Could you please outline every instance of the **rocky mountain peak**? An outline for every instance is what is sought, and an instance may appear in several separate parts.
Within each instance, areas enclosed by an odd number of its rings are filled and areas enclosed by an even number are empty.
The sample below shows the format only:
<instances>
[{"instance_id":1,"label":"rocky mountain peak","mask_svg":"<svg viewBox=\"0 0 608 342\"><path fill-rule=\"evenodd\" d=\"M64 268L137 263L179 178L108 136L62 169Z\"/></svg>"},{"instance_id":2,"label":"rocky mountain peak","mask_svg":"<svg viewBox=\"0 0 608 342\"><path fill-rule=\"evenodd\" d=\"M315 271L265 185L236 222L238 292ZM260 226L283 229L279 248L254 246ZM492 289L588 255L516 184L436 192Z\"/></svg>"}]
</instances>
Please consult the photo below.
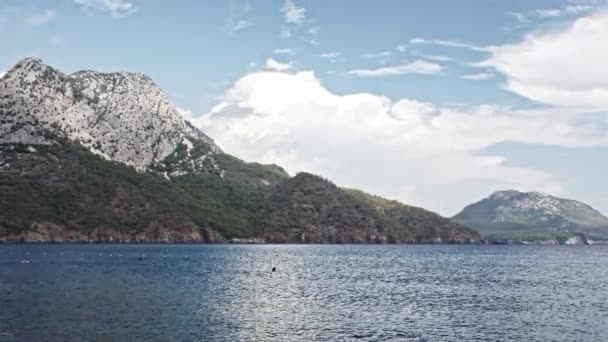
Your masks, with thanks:
<instances>
[{"instance_id":1,"label":"rocky mountain peak","mask_svg":"<svg viewBox=\"0 0 608 342\"><path fill-rule=\"evenodd\" d=\"M22 60L0 80L0 143L48 144L53 143L53 136L62 136L72 141L80 143L92 152L105 158L132 166L141 171L159 164L161 169L165 168L165 160L169 158L181 166L169 168L171 172L179 173L214 168L213 155L221 152L220 148L207 136L185 121L173 103L155 83L146 74L125 72L103 73L88 70L80 71L67 75L45 64L40 59L28 58ZM196 151L196 161L190 152L194 147Z\"/></svg>"}]
</instances>

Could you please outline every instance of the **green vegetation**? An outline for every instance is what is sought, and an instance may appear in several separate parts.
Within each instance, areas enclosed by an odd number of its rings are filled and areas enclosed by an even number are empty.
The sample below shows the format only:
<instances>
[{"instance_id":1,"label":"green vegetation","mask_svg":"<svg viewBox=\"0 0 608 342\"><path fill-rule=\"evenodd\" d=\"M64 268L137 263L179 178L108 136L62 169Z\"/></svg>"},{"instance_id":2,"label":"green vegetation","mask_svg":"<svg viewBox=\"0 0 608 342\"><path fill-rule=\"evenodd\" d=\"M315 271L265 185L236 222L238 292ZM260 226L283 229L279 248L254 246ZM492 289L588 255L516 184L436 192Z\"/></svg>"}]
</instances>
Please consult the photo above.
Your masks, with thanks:
<instances>
[{"instance_id":1,"label":"green vegetation","mask_svg":"<svg viewBox=\"0 0 608 342\"><path fill-rule=\"evenodd\" d=\"M19 144L1 145L2 162L11 166L8 170L1 171L0 191L3 195L0 200L0 235L6 235L26 230L34 222L50 222L87 233L96 227L102 226L125 232L139 231L146 225L154 222L177 229L190 226L205 227L218 232L226 238L254 236L253 217L261 205L264 192L270 186L288 177L287 173L275 166L267 166L255 163L247 163L230 156L221 154L216 157L222 169L228 169L223 180L219 175L202 172L188 174L169 181L156 172L138 173L132 168L119 163L107 161L87 151L78 145L65 142L59 145L47 146L36 146L37 152L28 152L28 146Z\"/></svg>"},{"instance_id":2,"label":"green vegetation","mask_svg":"<svg viewBox=\"0 0 608 342\"><path fill-rule=\"evenodd\" d=\"M479 241L479 235L470 229L453 223L433 213L417 208L403 205L395 201L391 201L355 190L343 190L323 178L305 173L300 173L296 177L275 186L266 198L266 203L257 220L261 235L268 241L277 242L336 243L432 243L436 242L453 243L465 243Z\"/></svg>"},{"instance_id":3,"label":"green vegetation","mask_svg":"<svg viewBox=\"0 0 608 342\"><path fill-rule=\"evenodd\" d=\"M107 161L89 152L79 145L63 141L58 145L36 146L36 152L24 145L1 145L0 164L11 166L0 170L0 190L3 195L0 199L0 237L27 231L33 223L51 223L86 235L102 227L133 237L154 227L156 236L162 235L161 231L199 231L204 240L213 241L217 239L216 232L226 239L263 237L268 242L349 243L428 243L437 242L464 243L477 241L480 237L477 233L425 210L404 205L356 190L345 190L322 178L304 172L292 178L279 166L248 163L223 153L209 155L207 159L218 167L212 172L199 171L187 173L169 180L159 171L139 173L132 168L119 163ZM181 145L175 153L167 158L164 165L172 165L185 151Z\"/></svg>"},{"instance_id":4,"label":"green vegetation","mask_svg":"<svg viewBox=\"0 0 608 342\"><path fill-rule=\"evenodd\" d=\"M226 170L222 177L215 174L201 172L188 174L175 178L175 185L187 192L194 198L194 205L197 209L193 214L199 218L197 222L203 222L227 238L253 238L256 232L253 223L254 215L262 208L264 195L270 186L290 177L282 168L254 163L247 163L226 154L220 154L215 156L221 170Z\"/></svg>"}]
</instances>

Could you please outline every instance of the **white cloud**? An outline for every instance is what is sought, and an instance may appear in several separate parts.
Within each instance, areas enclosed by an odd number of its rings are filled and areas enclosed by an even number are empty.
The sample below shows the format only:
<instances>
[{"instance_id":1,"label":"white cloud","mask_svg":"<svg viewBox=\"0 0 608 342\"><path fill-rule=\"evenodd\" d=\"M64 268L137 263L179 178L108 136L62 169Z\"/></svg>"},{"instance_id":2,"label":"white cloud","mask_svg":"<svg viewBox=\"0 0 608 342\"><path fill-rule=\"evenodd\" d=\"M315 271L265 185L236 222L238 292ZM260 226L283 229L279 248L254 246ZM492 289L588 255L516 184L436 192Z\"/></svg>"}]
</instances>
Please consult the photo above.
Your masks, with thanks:
<instances>
[{"instance_id":1,"label":"white cloud","mask_svg":"<svg viewBox=\"0 0 608 342\"><path fill-rule=\"evenodd\" d=\"M349 71L348 74L364 77L377 77L392 76L408 74L416 74L431 75L440 73L443 69L441 65L420 60L417 60L410 63L374 69L358 69Z\"/></svg>"},{"instance_id":2,"label":"white cloud","mask_svg":"<svg viewBox=\"0 0 608 342\"><path fill-rule=\"evenodd\" d=\"M341 186L357 187L367 191L452 215L466 204L499 189L507 188L544 191L560 195L565 191L561 183L549 174L533 169L507 166L504 156L484 154L484 150L498 143L508 141L521 143L581 147L607 143L606 132L596 122L581 120L580 116L559 110L515 111L500 106L444 107L411 99L392 101L385 97L366 93L337 95L325 88L312 72L285 73L273 72L257 72L246 75L236 82L211 112L194 120L195 124L216 139L222 148L246 160L281 164L291 173L307 171L327 176Z\"/></svg>"},{"instance_id":3,"label":"white cloud","mask_svg":"<svg viewBox=\"0 0 608 342\"><path fill-rule=\"evenodd\" d=\"M402 52L406 52L407 50L407 46L402 44L401 44L396 47L396 49L397 51Z\"/></svg>"},{"instance_id":4,"label":"white cloud","mask_svg":"<svg viewBox=\"0 0 608 342\"><path fill-rule=\"evenodd\" d=\"M410 40L410 44L422 44L435 45L447 47L458 48L462 48L480 52L486 52L491 51L491 47L477 45L465 42L454 41L446 40L429 40L422 38L414 38Z\"/></svg>"},{"instance_id":5,"label":"white cloud","mask_svg":"<svg viewBox=\"0 0 608 342\"><path fill-rule=\"evenodd\" d=\"M558 9L539 9L535 11L536 15L541 18L549 18L558 17L562 15L562 11Z\"/></svg>"},{"instance_id":6,"label":"white cloud","mask_svg":"<svg viewBox=\"0 0 608 342\"><path fill-rule=\"evenodd\" d=\"M42 12L36 13L30 16L26 19L26 24L30 26L41 26L48 23L49 22L56 17L56 12L50 9L44 9Z\"/></svg>"},{"instance_id":7,"label":"white cloud","mask_svg":"<svg viewBox=\"0 0 608 342\"><path fill-rule=\"evenodd\" d=\"M423 55L424 58L436 61L445 62L451 61L454 59L452 58L447 56L439 55Z\"/></svg>"},{"instance_id":8,"label":"white cloud","mask_svg":"<svg viewBox=\"0 0 608 342\"><path fill-rule=\"evenodd\" d=\"M299 24L303 23L306 18L306 9L302 7L298 7L294 1L295 0L285 0L283 5L281 11L284 15L285 21L286 23Z\"/></svg>"},{"instance_id":9,"label":"white cloud","mask_svg":"<svg viewBox=\"0 0 608 342\"><path fill-rule=\"evenodd\" d=\"M561 8L545 8L532 10L524 13L518 12L510 12L509 14L520 22L527 22L530 18L547 19L552 19L561 17L569 15L575 15L588 12L595 8L594 4L587 3L589 4L569 4Z\"/></svg>"},{"instance_id":10,"label":"white cloud","mask_svg":"<svg viewBox=\"0 0 608 342\"><path fill-rule=\"evenodd\" d=\"M188 109L185 109L180 107L176 107L177 112L181 115L187 120L190 120L194 118L192 110Z\"/></svg>"},{"instance_id":11,"label":"white cloud","mask_svg":"<svg viewBox=\"0 0 608 342\"><path fill-rule=\"evenodd\" d=\"M508 15L513 17L514 18L518 21L522 23L527 21L527 17L524 13L518 12L509 12Z\"/></svg>"},{"instance_id":12,"label":"white cloud","mask_svg":"<svg viewBox=\"0 0 608 342\"><path fill-rule=\"evenodd\" d=\"M223 25L222 30L227 33L232 34L249 28L255 26L255 22L249 19L248 16L252 9L252 6L249 0L232 0L228 2L228 14Z\"/></svg>"},{"instance_id":13,"label":"white cloud","mask_svg":"<svg viewBox=\"0 0 608 342\"><path fill-rule=\"evenodd\" d=\"M137 11L137 7L130 1L126 0L74 0L75 3L82 6L84 10L89 11L94 11L106 13L110 14L110 16L117 19L126 17L132 14Z\"/></svg>"},{"instance_id":14,"label":"white cloud","mask_svg":"<svg viewBox=\"0 0 608 342\"><path fill-rule=\"evenodd\" d=\"M382 52L371 53L367 53L363 55L364 57L369 58L375 58L390 57L392 54L392 52L388 51L380 51Z\"/></svg>"},{"instance_id":15,"label":"white cloud","mask_svg":"<svg viewBox=\"0 0 608 342\"><path fill-rule=\"evenodd\" d=\"M285 63L281 63L269 57L266 61L265 65L266 69L274 71L277 71L281 72L286 71L293 69L293 65L291 62Z\"/></svg>"},{"instance_id":16,"label":"white cloud","mask_svg":"<svg viewBox=\"0 0 608 342\"><path fill-rule=\"evenodd\" d=\"M316 34L320 32L320 27L318 26L313 26L309 28L307 32L310 34Z\"/></svg>"},{"instance_id":17,"label":"white cloud","mask_svg":"<svg viewBox=\"0 0 608 342\"><path fill-rule=\"evenodd\" d=\"M467 74L462 76L463 79L472 80L485 80L493 77L494 75L490 73L477 73L475 74Z\"/></svg>"},{"instance_id":18,"label":"white cloud","mask_svg":"<svg viewBox=\"0 0 608 342\"><path fill-rule=\"evenodd\" d=\"M6 74L6 72L0 72L0 79L4 77Z\"/></svg>"},{"instance_id":19,"label":"white cloud","mask_svg":"<svg viewBox=\"0 0 608 342\"><path fill-rule=\"evenodd\" d=\"M319 46L320 44L317 40L313 38L313 39L302 38L304 39L302 40L310 45L315 46Z\"/></svg>"},{"instance_id":20,"label":"white cloud","mask_svg":"<svg viewBox=\"0 0 608 342\"><path fill-rule=\"evenodd\" d=\"M254 24L253 22L246 19L241 19L236 22L236 24L230 29L234 32L246 29L247 28L254 26Z\"/></svg>"},{"instance_id":21,"label":"white cloud","mask_svg":"<svg viewBox=\"0 0 608 342\"><path fill-rule=\"evenodd\" d=\"M292 55L294 54L294 51L292 49L288 48L285 48L281 49L276 49L272 52L275 54L279 54Z\"/></svg>"},{"instance_id":22,"label":"white cloud","mask_svg":"<svg viewBox=\"0 0 608 342\"><path fill-rule=\"evenodd\" d=\"M600 43L608 41L608 12L600 12L578 19L565 28L531 34L518 43L494 48L490 58L478 66L493 67L499 72L505 75L507 82L505 86L508 90L537 102L555 106L577 107L586 110L608 111L608 69L605 64L608 59L608 45Z\"/></svg>"},{"instance_id":23,"label":"white cloud","mask_svg":"<svg viewBox=\"0 0 608 342\"><path fill-rule=\"evenodd\" d=\"M324 53L318 56L321 58L334 58L339 57L341 53L339 52L326 52L328 53Z\"/></svg>"}]
</instances>

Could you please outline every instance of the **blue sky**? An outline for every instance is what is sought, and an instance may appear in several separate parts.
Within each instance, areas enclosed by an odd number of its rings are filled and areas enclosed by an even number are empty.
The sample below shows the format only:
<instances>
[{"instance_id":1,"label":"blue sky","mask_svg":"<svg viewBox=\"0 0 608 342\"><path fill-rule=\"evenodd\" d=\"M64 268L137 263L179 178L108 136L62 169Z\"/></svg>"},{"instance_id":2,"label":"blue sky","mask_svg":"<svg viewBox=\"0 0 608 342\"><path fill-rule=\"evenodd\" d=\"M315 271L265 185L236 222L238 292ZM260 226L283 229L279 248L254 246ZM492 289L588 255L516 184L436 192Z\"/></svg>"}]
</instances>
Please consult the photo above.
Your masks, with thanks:
<instances>
[{"instance_id":1,"label":"blue sky","mask_svg":"<svg viewBox=\"0 0 608 342\"><path fill-rule=\"evenodd\" d=\"M600 99L608 85L590 68L607 53L580 42L579 34L599 40L603 36L605 3L599 0L569 0L503 1L499 0L423 1L304 0L258 1L67 0L47 1L0 0L0 72L8 70L22 57L35 56L68 73L81 69L138 71L150 75L187 115L231 153L247 160L283 163L291 173L303 170L324 174L340 185L357 187L451 215L467 203L504 188L545 191L586 201L608 214L608 190L602 170L607 170L606 103ZM317 138L332 148L315 148L305 140ZM264 91L285 92L278 103ZM589 99L584 90L599 90L599 95ZM600 29L582 25L591 17ZM568 53L573 53L578 62L569 62ZM321 116L304 111L329 111ZM358 117L367 110L378 115ZM384 121L402 115L398 123ZM306 92L301 101L295 92ZM344 112L327 120L336 110Z\"/></svg>"}]
</instances>

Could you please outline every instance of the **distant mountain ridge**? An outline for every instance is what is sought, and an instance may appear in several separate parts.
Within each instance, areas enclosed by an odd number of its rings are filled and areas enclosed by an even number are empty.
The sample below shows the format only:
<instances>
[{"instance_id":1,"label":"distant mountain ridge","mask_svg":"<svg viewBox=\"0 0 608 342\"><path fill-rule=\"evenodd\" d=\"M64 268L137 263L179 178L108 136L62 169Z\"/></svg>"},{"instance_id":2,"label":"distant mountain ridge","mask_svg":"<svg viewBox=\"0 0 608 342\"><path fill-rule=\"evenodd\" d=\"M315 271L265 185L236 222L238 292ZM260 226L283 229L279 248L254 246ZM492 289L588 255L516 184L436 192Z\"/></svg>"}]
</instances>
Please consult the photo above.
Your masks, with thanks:
<instances>
[{"instance_id":1,"label":"distant mountain ridge","mask_svg":"<svg viewBox=\"0 0 608 342\"><path fill-rule=\"evenodd\" d=\"M467 225L476 229L486 236L496 239L531 240L556 239L565 240L576 236L580 236L586 239L608 240L608 218L588 205L578 201L560 198L538 192L522 192L509 190L496 192L487 198L466 207L451 220Z\"/></svg>"},{"instance_id":2,"label":"distant mountain ridge","mask_svg":"<svg viewBox=\"0 0 608 342\"><path fill-rule=\"evenodd\" d=\"M100 73L86 70L66 75L37 59L26 58L0 78L0 241L55 242L215 242L232 240L257 242L324 243L474 243L481 239L477 232L422 209L407 206L361 193L355 195L317 176L300 174L292 178L279 166L244 162L222 151L212 139L183 119L172 102L148 76L137 73Z\"/></svg>"}]
</instances>

